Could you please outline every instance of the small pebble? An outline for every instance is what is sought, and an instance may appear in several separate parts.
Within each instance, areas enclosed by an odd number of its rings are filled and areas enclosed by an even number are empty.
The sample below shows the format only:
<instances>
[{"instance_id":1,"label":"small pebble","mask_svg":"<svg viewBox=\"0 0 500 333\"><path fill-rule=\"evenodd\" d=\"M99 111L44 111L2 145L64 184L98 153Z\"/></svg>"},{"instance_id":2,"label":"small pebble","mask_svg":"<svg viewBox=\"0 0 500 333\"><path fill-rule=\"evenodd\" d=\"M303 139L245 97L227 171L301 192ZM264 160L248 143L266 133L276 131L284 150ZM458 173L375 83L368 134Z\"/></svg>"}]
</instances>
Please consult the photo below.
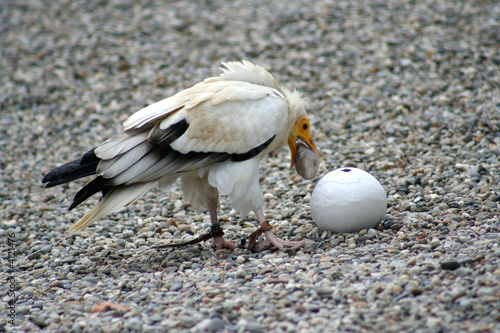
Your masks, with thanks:
<instances>
[{"instance_id":1,"label":"small pebble","mask_svg":"<svg viewBox=\"0 0 500 333\"><path fill-rule=\"evenodd\" d=\"M225 326L223 321L219 318L213 318L209 319L204 319L191 329L192 332L201 332L199 333L208 332L219 332L223 330Z\"/></svg>"},{"instance_id":2,"label":"small pebble","mask_svg":"<svg viewBox=\"0 0 500 333\"><path fill-rule=\"evenodd\" d=\"M170 289L170 291L179 291L183 286L183 282L179 280L176 280L172 282Z\"/></svg>"},{"instance_id":3,"label":"small pebble","mask_svg":"<svg viewBox=\"0 0 500 333\"><path fill-rule=\"evenodd\" d=\"M442 262L440 267L446 270L455 270L460 267L460 263L456 261L450 261L446 262Z\"/></svg>"}]
</instances>

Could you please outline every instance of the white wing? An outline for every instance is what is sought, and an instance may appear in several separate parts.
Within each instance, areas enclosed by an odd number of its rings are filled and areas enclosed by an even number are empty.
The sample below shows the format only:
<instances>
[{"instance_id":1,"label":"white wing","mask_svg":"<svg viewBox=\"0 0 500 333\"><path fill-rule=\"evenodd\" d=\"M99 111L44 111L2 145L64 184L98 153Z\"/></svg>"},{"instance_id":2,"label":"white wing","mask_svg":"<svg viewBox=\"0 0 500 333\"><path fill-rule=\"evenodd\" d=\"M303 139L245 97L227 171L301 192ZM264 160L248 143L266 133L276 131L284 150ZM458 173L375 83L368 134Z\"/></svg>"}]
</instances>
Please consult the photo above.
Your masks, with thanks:
<instances>
[{"instance_id":1,"label":"white wing","mask_svg":"<svg viewBox=\"0 0 500 333\"><path fill-rule=\"evenodd\" d=\"M285 129L288 115L288 103L277 89L239 81L222 81L215 80L207 80L170 98L154 104L136 113L124 123L126 131L108 140L95 149L95 153L101 160L96 173L106 179L106 183L113 186L153 181L166 175L189 171L227 160L242 161L256 156L269 146L277 135Z\"/></svg>"},{"instance_id":2,"label":"white wing","mask_svg":"<svg viewBox=\"0 0 500 333\"><path fill-rule=\"evenodd\" d=\"M172 148L182 153L187 153L191 151L204 152L222 152L232 154L240 154L245 153L267 141L284 129L287 120L288 106L284 98L276 94L271 88L261 88L266 94L262 91L257 92L262 95L252 99L229 99L214 105L212 101L203 103L185 111L185 118L189 125L187 131L177 140L171 144ZM160 125L160 129L165 129L172 125L172 120L166 118ZM244 97L248 92L240 87L232 87L226 90L235 90Z\"/></svg>"}]
</instances>

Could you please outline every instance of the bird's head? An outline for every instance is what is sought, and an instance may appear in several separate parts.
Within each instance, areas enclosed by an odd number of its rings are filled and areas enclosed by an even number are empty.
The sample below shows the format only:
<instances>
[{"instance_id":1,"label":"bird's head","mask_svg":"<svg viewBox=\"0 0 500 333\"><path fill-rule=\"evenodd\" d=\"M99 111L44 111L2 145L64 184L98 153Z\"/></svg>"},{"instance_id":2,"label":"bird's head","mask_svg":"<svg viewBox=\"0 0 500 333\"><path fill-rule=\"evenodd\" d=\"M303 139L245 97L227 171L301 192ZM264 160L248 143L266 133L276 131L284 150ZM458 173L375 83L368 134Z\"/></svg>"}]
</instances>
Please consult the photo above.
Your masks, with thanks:
<instances>
[{"instance_id":1,"label":"bird's head","mask_svg":"<svg viewBox=\"0 0 500 333\"><path fill-rule=\"evenodd\" d=\"M310 131L310 124L308 118L304 116L298 120L293 127L288 138L288 144L290 148L291 152L291 168L293 168L297 161L297 140L301 141L309 148L319 157L320 153L315 144L312 135Z\"/></svg>"},{"instance_id":2,"label":"bird's head","mask_svg":"<svg viewBox=\"0 0 500 333\"><path fill-rule=\"evenodd\" d=\"M310 129L310 123L307 117L302 97L298 91L290 91L286 89L282 90L289 105L289 114L288 125L289 133L287 141L291 151L291 169L297 164L297 141L300 140L320 158L320 153L315 144Z\"/></svg>"}]
</instances>

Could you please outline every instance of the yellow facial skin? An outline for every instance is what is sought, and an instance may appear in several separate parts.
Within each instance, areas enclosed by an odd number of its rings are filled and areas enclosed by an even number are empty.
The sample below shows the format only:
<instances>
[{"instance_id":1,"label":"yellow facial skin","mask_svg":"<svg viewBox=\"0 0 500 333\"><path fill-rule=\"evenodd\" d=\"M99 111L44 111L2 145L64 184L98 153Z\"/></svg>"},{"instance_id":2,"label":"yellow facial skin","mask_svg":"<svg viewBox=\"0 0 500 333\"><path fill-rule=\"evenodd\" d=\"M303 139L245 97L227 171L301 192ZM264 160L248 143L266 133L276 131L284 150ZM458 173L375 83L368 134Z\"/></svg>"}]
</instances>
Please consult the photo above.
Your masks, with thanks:
<instances>
[{"instance_id":1,"label":"yellow facial skin","mask_svg":"<svg viewBox=\"0 0 500 333\"><path fill-rule=\"evenodd\" d=\"M310 131L310 125L309 121L307 117L303 117L303 118L299 120L292 130L288 139L288 144L290 148L292 156L291 157L291 167L292 169L296 162L297 150L297 146L296 142L298 138L305 143L309 148L315 152L318 157L320 156L320 152L316 147Z\"/></svg>"}]
</instances>

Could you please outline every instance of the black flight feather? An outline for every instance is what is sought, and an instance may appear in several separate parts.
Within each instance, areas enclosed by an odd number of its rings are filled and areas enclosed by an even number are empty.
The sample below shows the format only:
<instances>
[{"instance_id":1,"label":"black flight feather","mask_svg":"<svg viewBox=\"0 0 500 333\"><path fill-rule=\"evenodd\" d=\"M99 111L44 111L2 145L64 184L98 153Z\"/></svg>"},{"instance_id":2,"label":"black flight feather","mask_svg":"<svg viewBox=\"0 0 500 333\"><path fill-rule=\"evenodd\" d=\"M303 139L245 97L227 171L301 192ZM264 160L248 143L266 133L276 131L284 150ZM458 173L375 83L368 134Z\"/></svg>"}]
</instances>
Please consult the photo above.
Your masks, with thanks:
<instances>
[{"instance_id":1,"label":"black flight feather","mask_svg":"<svg viewBox=\"0 0 500 333\"><path fill-rule=\"evenodd\" d=\"M79 205L96 193L101 192L103 196L107 194L112 187L105 185L105 181L103 177L99 176L87 184L75 195L73 203L70 205L69 210L71 210Z\"/></svg>"},{"instance_id":2,"label":"black flight feather","mask_svg":"<svg viewBox=\"0 0 500 333\"><path fill-rule=\"evenodd\" d=\"M94 153L95 148L85 154L80 158L54 169L45 175L41 183L47 183L47 188L63 184L77 179L96 174L97 165L99 164L100 160Z\"/></svg>"}]
</instances>

